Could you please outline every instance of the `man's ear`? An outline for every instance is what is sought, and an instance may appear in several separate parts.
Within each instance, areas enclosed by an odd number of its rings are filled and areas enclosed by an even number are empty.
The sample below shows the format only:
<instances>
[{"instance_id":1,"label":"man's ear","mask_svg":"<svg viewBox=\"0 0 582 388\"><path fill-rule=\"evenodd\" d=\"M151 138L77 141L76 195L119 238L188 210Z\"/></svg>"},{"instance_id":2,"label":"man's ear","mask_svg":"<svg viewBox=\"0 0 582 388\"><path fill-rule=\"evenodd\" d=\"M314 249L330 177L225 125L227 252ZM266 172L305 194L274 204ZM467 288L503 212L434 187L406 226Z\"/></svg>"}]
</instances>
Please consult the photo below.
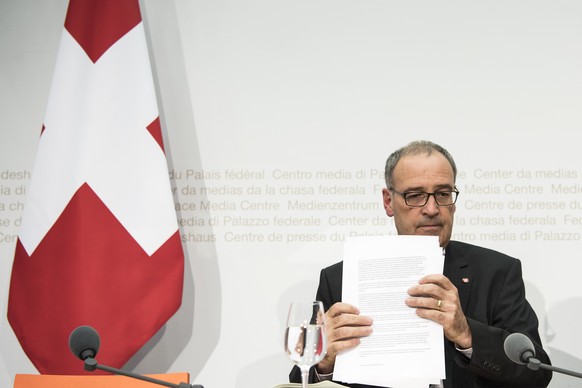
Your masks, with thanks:
<instances>
[{"instance_id":1,"label":"man's ear","mask_svg":"<svg viewBox=\"0 0 582 388\"><path fill-rule=\"evenodd\" d=\"M393 199L392 194L386 187L382 191L384 207L387 215L390 217L394 217L394 212L392 207L392 203Z\"/></svg>"}]
</instances>

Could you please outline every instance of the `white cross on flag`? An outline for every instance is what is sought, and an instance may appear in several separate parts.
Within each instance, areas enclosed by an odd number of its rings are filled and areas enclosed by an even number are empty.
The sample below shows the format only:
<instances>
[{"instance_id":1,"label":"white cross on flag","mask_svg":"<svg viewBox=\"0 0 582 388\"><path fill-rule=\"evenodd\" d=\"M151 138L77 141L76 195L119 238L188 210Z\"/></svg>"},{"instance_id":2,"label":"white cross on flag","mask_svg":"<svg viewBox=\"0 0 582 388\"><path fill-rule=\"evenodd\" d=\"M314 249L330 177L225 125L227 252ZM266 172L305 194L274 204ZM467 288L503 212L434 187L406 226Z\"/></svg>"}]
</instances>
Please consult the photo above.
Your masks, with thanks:
<instances>
[{"instance_id":1,"label":"white cross on flag","mask_svg":"<svg viewBox=\"0 0 582 388\"><path fill-rule=\"evenodd\" d=\"M70 0L47 109L16 247L9 294L8 319L26 354L41 373L60 374L82 374L84 365L68 350L68 336L78 325L90 325L100 333L102 343L97 359L104 365L120 367L165 324L180 306L183 286L184 258L173 203L150 64L138 0Z\"/></svg>"}]
</instances>

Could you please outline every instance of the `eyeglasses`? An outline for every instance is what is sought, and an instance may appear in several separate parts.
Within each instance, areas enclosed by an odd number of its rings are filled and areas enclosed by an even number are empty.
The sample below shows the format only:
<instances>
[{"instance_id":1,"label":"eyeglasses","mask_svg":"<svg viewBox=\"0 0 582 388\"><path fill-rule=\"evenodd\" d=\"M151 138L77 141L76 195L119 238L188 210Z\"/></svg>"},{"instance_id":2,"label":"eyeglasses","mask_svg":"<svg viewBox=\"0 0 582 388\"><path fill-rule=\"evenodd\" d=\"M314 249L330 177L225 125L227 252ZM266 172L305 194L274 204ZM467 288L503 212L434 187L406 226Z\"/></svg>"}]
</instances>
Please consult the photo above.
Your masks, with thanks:
<instances>
[{"instance_id":1,"label":"eyeglasses","mask_svg":"<svg viewBox=\"0 0 582 388\"><path fill-rule=\"evenodd\" d=\"M423 192L415 192L413 191L401 193L391 188L391 191L402 196L406 204L411 207L422 207L426 205L430 196L433 196L437 205L440 206L451 206L456 203L459 192L458 190L444 190L436 191L431 193Z\"/></svg>"}]
</instances>

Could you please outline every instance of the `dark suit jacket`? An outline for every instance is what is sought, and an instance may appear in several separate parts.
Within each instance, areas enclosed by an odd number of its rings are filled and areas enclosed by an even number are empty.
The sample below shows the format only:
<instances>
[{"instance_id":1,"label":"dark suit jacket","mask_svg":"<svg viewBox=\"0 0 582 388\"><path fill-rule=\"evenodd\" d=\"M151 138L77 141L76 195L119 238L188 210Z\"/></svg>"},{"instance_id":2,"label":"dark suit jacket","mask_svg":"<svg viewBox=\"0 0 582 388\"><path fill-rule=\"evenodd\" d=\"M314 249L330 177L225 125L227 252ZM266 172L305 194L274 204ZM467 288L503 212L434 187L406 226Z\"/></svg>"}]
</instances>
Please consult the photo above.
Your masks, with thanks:
<instances>
[{"instance_id":1,"label":"dark suit jacket","mask_svg":"<svg viewBox=\"0 0 582 388\"><path fill-rule=\"evenodd\" d=\"M533 341L536 348L536 357L543 363L550 363L548 356L539 344L541 343L538 331L538 318L526 299L520 261L495 251L464 243L452 241L447 245L443 272L457 288L462 308L467 318L472 332L473 352L471 359L458 352L450 341L445 340L446 388L497 387L547 387L552 376L551 372L541 370L533 371L508 359L504 351L503 344L506 337L513 332L519 332L526 335ZM322 301L326 310L341 299L343 261L322 270L316 299ZM300 382L300 373L295 366L290 375L290 381ZM310 382L317 381L313 368L310 374ZM351 384L350 387L368 387L363 385Z\"/></svg>"}]
</instances>

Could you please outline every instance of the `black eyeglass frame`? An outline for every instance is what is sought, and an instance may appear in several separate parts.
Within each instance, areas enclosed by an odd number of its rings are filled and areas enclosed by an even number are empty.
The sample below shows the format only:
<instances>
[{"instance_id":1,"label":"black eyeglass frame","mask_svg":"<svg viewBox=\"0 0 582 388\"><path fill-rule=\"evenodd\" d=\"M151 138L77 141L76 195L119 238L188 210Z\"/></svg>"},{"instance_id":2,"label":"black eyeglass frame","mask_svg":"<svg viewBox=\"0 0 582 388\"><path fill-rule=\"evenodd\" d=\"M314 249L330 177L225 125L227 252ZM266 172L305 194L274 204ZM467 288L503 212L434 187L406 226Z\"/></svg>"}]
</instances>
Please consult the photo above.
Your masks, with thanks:
<instances>
[{"instance_id":1,"label":"black eyeglass frame","mask_svg":"<svg viewBox=\"0 0 582 388\"><path fill-rule=\"evenodd\" d=\"M437 205L446 207L454 205L456 202L460 193L455 187L453 190L438 190L434 192L411 191L405 192L399 192L392 188L389 190L403 197L406 205L410 207L417 208L424 207L428 202L430 196L433 196ZM412 205L408 203L408 199L407 197L411 194L420 194L425 195L426 193L426 198L425 202L421 205ZM440 193L451 193L452 196L454 192L454 197L452 203L448 204L440 204L436 195Z\"/></svg>"}]
</instances>

